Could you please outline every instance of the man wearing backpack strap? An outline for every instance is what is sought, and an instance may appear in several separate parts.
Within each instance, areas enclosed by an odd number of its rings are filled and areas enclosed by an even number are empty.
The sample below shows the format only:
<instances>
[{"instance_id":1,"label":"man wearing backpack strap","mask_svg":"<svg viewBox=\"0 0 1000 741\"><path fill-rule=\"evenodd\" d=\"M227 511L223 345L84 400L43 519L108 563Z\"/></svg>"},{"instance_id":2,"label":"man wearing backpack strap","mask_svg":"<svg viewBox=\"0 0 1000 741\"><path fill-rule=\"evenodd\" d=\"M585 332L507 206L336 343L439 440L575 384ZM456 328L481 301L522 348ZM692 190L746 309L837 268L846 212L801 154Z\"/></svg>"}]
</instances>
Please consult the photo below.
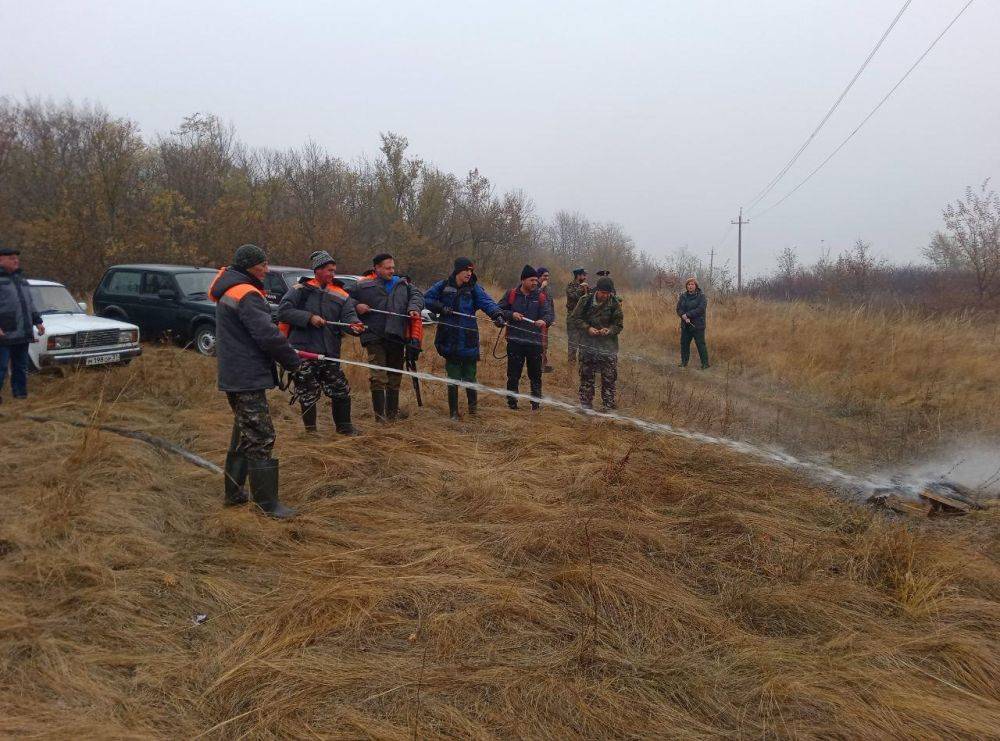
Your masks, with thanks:
<instances>
[{"instance_id":1,"label":"man wearing backpack strap","mask_svg":"<svg viewBox=\"0 0 1000 741\"><path fill-rule=\"evenodd\" d=\"M508 324L507 337L507 390L517 393L522 372L526 364L532 396L540 398L542 389L543 352L543 333L555 320L553 305L546 294L538 289L539 280L535 268L525 264L520 277L520 285L507 291L499 305ZM508 407L515 410L518 406L516 397L508 396ZM531 408L536 411L540 405L532 400Z\"/></svg>"}]
</instances>

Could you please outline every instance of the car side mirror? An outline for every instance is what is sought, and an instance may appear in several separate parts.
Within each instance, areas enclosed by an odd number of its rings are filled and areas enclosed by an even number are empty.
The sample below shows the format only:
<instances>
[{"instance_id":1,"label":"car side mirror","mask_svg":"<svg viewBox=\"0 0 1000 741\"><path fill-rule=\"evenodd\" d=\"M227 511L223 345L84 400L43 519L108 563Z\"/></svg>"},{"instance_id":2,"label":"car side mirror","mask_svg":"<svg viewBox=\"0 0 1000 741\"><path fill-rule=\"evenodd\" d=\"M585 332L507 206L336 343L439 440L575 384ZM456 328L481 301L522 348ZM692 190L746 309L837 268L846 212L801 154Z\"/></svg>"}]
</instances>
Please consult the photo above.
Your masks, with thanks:
<instances>
[{"instance_id":1,"label":"car side mirror","mask_svg":"<svg viewBox=\"0 0 1000 741\"><path fill-rule=\"evenodd\" d=\"M78 304L79 308L85 312L87 312L86 311L88 307L86 302L82 301L81 300Z\"/></svg>"},{"instance_id":2,"label":"car side mirror","mask_svg":"<svg viewBox=\"0 0 1000 741\"><path fill-rule=\"evenodd\" d=\"M158 297L162 300L176 300L177 297L176 292L170 289L160 289L157 293Z\"/></svg>"}]
</instances>

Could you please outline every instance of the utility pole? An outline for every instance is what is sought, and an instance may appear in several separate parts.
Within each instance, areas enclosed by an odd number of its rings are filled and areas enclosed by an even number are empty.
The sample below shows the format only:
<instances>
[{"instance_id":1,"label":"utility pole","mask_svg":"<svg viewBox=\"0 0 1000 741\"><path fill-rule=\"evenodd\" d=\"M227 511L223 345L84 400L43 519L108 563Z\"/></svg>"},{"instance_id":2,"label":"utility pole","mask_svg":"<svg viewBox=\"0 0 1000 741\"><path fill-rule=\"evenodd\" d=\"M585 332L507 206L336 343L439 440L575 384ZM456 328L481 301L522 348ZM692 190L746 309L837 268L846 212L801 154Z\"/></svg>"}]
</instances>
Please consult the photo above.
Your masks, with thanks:
<instances>
[{"instance_id":1,"label":"utility pole","mask_svg":"<svg viewBox=\"0 0 1000 741\"><path fill-rule=\"evenodd\" d=\"M713 278L714 272L714 246L710 252L710 258L708 276L708 280L707 287L710 289L714 289L714 282Z\"/></svg>"},{"instance_id":2,"label":"utility pole","mask_svg":"<svg viewBox=\"0 0 1000 741\"><path fill-rule=\"evenodd\" d=\"M731 221L731 223L738 226L738 255L737 278L737 288L738 292L742 292L742 225L750 223L749 220L743 220L742 215L742 207L740 207L738 220L734 221Z\"/></svg>"}]
</instances>

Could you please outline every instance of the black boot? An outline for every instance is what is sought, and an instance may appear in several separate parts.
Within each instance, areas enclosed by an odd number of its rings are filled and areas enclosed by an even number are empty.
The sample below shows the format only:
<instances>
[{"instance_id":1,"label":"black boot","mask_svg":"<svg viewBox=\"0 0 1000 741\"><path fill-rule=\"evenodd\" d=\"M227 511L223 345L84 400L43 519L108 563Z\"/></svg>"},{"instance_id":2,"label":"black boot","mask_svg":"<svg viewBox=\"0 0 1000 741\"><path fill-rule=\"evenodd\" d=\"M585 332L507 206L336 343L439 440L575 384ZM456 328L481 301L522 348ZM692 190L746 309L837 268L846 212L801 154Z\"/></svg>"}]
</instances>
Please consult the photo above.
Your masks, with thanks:
<instances>
[{"instance_id":1,"label":"black boot","mask_svg":"<svg viewBox=\"0 0 1000 741\"><path fill-rule=\"evenodd\" d=\"M302 418L306 432L316 432L317 428L317 410L318 402L315 402L307 406L303 403L302 408Z\"/></svg>"},{"instance_id":2,"label":"black boot","mask_svg":"<svg viewBox=\"0 0 1000 741\"><path fill-rule=\"evenodd\" d=\"M371 393L374 415L377 422L386 422L386 392L383 390L372 390Z\"/></svg>"},{"instance_id":3,"label":"black boot","mask_svg":"<svg viewBox=\"0 0 1000 741\"><path fill-rule=\"evenodd\" d=\"M471 415L477 415L478 393L475 389L467 388L466 393L468 405L468 413Z\"/></svg>"},{"instance_id":4,"label":"black boot","mask_svg":"<svg viewBox=\"0 0 1000 741\"><path fill-rule=\"evenodd\" d=\"M404 411L400 412L399 405L399 390L388 389L386 392L386 415L389 420L393 421L406 419L409 415Z\"/></svg>"},{"instance_id":5,"label":"black boot","mask_svg":"<svg viewBox=\"0 0 1000 741\"><path fill-rule=\"evenodd\" d=\"M236 506L244 504L249 501L248 493L244 487L248 471L248 460L243 454L236 452L228 452L226 457L224 475L224 506Z\"/></svg>"},{"instance_id":6,"label":"black boot","mask_svg":"<svg viewBox=\"0 0 1000 741\"><path fill-rule=\"evenodd\" d=\"M447 388L448 395L449 415L451 419L456 420L460 419L458 408L459 400L458 387L451 385Z\"/></svg>"},{"instance_id":7,"label":"black boot","mask_svg":"<svg viewBox=\"0 0 1000 741\"><path fill-rule=\"evenodd\" d=\"M355 436L361 433L353 425L351 419L351 400L349 397L342 399L333 399L333 417L337 433L349 436Z\"/></svg>"},{"instance_id":8,"label":"black boot","mask_svg":"<svg viewBox=\"0 0 1000 741\"><path fill-rule=\"evenodd\" d=\"M262 509L264 513L277 519L288 519L295 516L296 512L280 503L278 496L279 470L279 462L275 459L254 460L249 461L249 472L251 491L254 503Z\"/></svg>"}]
</instances>

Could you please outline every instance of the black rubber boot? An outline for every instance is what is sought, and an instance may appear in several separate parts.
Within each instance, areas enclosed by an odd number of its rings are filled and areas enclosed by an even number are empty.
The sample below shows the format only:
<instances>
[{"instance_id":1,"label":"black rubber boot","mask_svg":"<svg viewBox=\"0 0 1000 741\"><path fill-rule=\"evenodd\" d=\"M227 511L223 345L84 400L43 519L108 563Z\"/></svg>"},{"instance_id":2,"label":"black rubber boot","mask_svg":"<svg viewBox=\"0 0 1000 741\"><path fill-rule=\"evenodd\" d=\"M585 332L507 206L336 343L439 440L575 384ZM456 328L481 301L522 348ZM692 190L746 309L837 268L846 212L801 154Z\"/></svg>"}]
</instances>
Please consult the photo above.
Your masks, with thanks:
<instances>
[{"instance_id":1,"label":"black rubber boot","mask_svg":"<svg viewBox=\"0 0 1000 741\"><path fill-rule=\"evenodd\" d=\"M302 407L302 418L306 432L317 432L317 411L318 401L307 406L303 404Z\"/></svg>"},{"instance_id":2,"label":"black rubber boot","mask_svg":"<svg viewBox=\"0 0 1000 741\"><path fill-rule=\"evenodd\" d=\"M248 470L248 461L243 454L236 452L228 452L226 457L224 475L224 506L237 506L249 502L249 497L244 485L246 481Z\"/></svg>"},{"instance_id":3,"label":"black rubber boot","mask_svg":"<svg viewBox=\"0 0 1000 741\"><path fill-rule=\"evenodd\" d=\"M458 409L459 401L459 390L457 386L449 386L447 390L448 394L449 415L452 420L459 420L460 418Z\"/></svg>"},{"instance_id":4,"label":"black rubber boot","mask_svg":"<svg viewBox=\"0 0 1000 741\"><path fill-rule=\"evenodd\" d=\"M466 393L468 405L468 413L471 415L477 415L478 399L478 393L475 389L467 388Z\"/></svg>"},{"instance_id":5,"label":"black rubber boot","mask_svg":"<svg viewBox=\"0 0 1000 741\"><path fill-rule=\"evenodd\" d=\"M386 392L383 390L372 390L371 393L374 415L377 422L386 422Z\"/></svg>"},{"instance_id":6,"label":"black rubber boot","mask_svg":"<svg viewBox=\"0 0 1000 741\"><path fill-rule=\"evenodd\" d=\"M279 463L277 459L249 460L249 471L250 485L253 501L267 515L277 519L288 519L295 516L296 512L280 503L278 496L279 470Z\"/></svg>"},{"instance_id":7,"label":"black rubber boot","mask_svg":"<svg viewBox=\"0 0 1000 741\"><path fill-rule=\"evenodd\" d=\"M386 415L389 420L393 421L406 419L409 415L404 411L400 412L399 405L399 390L388 389L386 392Z\"/></svg>"},{"instance_id":8,"label":"black rubber boot","mask_svg":"<svg viewBox=\"0 0 1000 741\"><path fill-rule=\"evenodd\" d=\"M345 399L334 399L332 411L336 430L338 434L350 436L355 436L361 433L354 427L351 420L351 400L349 397Z\"/></svg>"}]
</instances>

